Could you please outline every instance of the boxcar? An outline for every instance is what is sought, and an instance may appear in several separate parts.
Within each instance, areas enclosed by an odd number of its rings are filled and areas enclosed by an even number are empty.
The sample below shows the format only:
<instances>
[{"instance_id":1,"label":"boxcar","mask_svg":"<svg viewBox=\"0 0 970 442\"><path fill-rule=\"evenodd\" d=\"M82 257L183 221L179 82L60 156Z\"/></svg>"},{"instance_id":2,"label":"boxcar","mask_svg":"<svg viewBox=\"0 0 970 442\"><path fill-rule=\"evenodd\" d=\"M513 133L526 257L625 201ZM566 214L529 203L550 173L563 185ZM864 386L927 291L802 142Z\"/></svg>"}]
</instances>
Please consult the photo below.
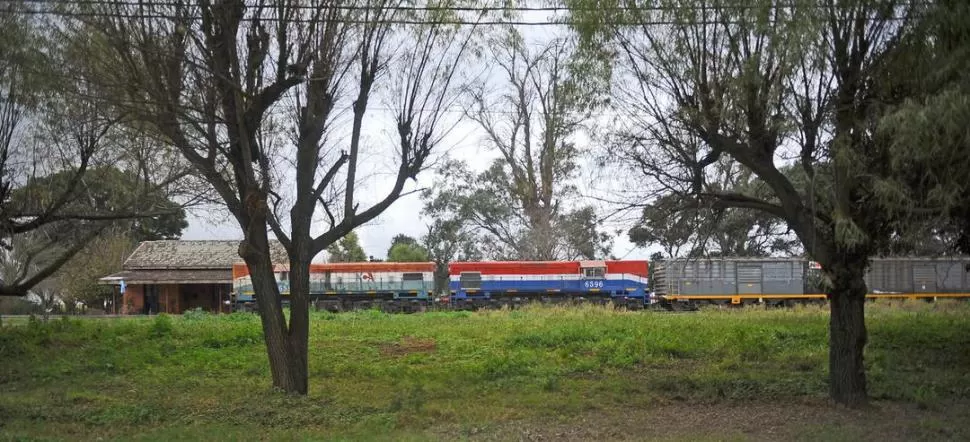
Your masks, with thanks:
<instances>
[{"instance_id":1,"label":"boxcar","mask_svg":"<svg viewBox=\"0 0 970 442\"><path fill-rule=\"evenodd\" d=\"M666 302L704 302L742 304L748 302L774 302L823 300L827 297L821 292L823 274L819 265L800 258L724 258L720 259L678 259L655 263L654 289L658 297ZM870 299L930 299L942 297L962 298L970 296L970 258L873 258L865 277Z\"/></svg>"},{"instance_id":2,"label":"boxcar","mask_svg":"<svg viewBox=\"0 0 970 442\"><path fill-rule=\"evenodd\" d=\"M655 292L664 299L672 301L696 301L742 303L746 300L752 301L800 299L805 298L804 291L808 261L796 258L723 258L721 259L681 259L655 263Z\"/></svg>"},{"instance_id":3,"label":"boxcar","mask_svg":"<svg viewBox=\"0 0 970 442\"><path fill-rule=\"evenodd\" d=\"M873 259L866 276L866 282L870 292L875 297L889 298L898 297L920 298L939 297L970 297L970 258L882 258Z\"/></svg>"},{"instance_id":4,"label":"boxcar","mask_svg":"<svg viewBox=\"0 0 970 442\"><path fill-rule=\"evenodd\" d=\"M534 301L550 302L583 301L620 304L635 308L641 308L650 301L648 290L648 263L644 261L562 261L556 262L511 261L507 262L456 262L449 265L449 287L450 295L445 301L457 308L471 308L488 306L511 305Z\"/></svg>"}]
</instances>

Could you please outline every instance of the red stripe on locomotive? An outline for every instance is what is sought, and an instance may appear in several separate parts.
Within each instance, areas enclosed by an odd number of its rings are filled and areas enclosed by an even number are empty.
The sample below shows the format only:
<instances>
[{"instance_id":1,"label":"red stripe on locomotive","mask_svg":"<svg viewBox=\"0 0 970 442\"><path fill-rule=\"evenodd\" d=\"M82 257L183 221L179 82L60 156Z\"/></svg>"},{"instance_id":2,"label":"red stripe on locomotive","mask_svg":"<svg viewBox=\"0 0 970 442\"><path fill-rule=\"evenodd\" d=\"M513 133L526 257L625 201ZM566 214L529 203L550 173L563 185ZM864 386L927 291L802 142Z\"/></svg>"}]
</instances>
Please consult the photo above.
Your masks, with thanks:
<instances>
[{"instance_id":1,"label":"red stripe on locomotive","mask_svg":"<svg viewBox=\"0 0 970 442\"><path fill-rule=\"evenodd\" d=\"M314 263L310 265L310 274L327 272L344 273L357 273L420 272L433 272L436 265L432 262L351 262L349 263ZM236 278L249 275L248 267L243 263L237 263L233 265L233 277ZM281 264L277 264L273 266L276 272L287 271L289 266Z\"/></svg>"},{"instance_id":2,"label":"red stripe on locomotive","mask_svg":"<svg viewBox=\"0 0 970 442\"><path fill-rule=\"evenodd\" d=\"M581 261L492 261L490 262L454 262L449 265L449 275L459 275L463 272L478 272L483 275L543 275L580 274ZM607 274L631 274L643 277L648 277L648 261L605 261Z\"/></svg>"}]
</instances>

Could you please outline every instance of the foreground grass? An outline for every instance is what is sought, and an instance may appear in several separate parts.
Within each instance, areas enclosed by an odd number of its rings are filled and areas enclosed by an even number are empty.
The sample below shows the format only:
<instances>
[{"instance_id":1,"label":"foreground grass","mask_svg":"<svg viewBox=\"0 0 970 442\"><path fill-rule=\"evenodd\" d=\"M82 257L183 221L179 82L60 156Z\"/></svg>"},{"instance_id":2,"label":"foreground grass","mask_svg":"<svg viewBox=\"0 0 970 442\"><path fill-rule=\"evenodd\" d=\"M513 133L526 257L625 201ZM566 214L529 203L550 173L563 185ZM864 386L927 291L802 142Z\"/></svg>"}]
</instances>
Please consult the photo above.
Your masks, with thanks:
<instances>
[{"instance_id":1,"label":"foreground grass","mask_svg":"<svg viewBox=\"0 0 970 442\"><path fill-rule=\"evenodd\" d=\"M681 421L680 430L665 434L675 438L750 438L745 429L734 435L715 423L734 413L750 418L752 409L764 409L765 419L789 419L818 412L824 417L795 422L818 439L853 438L852 428L825 426L841 413L825 406L827 363L827 312L816 307L787 310L714 310L688 314L627 312L587 307L469 313L465 312L388 315L377 312L313 315L310 345L311 393L303 399L272 392L258 317L248 314L163 316L150 320L129 319L33 321L0 329L0 433L9 438L240 439L277 439L332 438L375 439L525 438L534 431L546 431L546 438L617 438L625 433L601 433L625 422ZM970 409L970 303L943 304L871 305L867 311L870 336L867 357L871 396L885 404L878 419L900 422L916 412L914 437L970 437L970 424L950 416Z\"/></svg>"}]
</instances>

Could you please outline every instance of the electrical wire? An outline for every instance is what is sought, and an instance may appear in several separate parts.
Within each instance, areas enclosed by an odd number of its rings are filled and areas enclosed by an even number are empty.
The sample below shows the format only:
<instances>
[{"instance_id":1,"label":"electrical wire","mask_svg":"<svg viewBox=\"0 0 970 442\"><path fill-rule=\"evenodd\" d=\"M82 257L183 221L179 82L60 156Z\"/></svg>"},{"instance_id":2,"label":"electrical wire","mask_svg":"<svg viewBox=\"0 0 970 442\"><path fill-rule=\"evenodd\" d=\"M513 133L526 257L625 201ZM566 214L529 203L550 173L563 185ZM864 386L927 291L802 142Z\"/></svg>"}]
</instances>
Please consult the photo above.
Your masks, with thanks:
<instances>
[{"instance_id":1,"label":"electrical wire","mask_svg":"<svg viewBox=\"0 0 970 442\"><path fill-rule=\"evenodd\" d=\"M603 13L689 11L704 13L725 10L762 10L766 7L748 4L689 7L685 6L663 7L657 6L631 7L571 8L564 6L532 7L510 7L506 8L490 7L385 6L381 8L398 12L421 12L480 13L479 19L406 19L396 18L369 20L344 17L326 19L327 21L349 24L371 24L377 22L386 24L405 25L512 26L569 26L583 21L576 21L568 16L550 18L545 21L502 19L481 19L489 12L515 13L530 12L564 12ZM8 8L0 10L0 14L45 15L69 18L104 18L150 20L155 19L180 20L201 20L201 16L160 12L136 12L159 7L173 8L192 5L170 1L135 3L122 0L116 1L94 0L0 0L0 4L38 4L78 6L113 7L116 11L72 11L53 9L18 9ZM618 26L664 26L681 25L688 26L738 24L742 22L719 20L622 20L612 19L605 23ZM331 10L368 12L382 7L366 6L336 5L325 6L287 5L285 9L315 11ZM312 23L322 20L306 17L247 16L240 20L246 22L260 21L265 22ZM834 5L824 5L817 2L793 3L786 5L773 5L766 8L776 10L803 8L822 9L826 8L841 9L848 6ZM862 21L903 21L910 17L892 15L881 17L864 17ZM899 7L929 5L930 3L911 3L901 3ZM135 8L125 12L120 8ZM845 18L841 20L859 20L856 18ZM267 6L268 11L275 9Z\"/></svg>"}]
</instances>

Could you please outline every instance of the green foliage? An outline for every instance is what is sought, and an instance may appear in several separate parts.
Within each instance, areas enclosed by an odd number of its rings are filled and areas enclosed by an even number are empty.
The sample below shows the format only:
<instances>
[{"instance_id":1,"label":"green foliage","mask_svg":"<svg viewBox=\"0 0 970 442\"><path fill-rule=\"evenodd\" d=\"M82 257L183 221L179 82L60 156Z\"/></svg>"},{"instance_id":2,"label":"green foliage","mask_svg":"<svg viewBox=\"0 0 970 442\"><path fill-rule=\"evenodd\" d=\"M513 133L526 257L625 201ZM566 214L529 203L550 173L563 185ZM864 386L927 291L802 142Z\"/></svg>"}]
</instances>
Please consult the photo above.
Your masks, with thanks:
<instances>
[{"instance_id":1,"label":"green foliage","mask_svg":"<svg viewBox=\"0 0 970 442\"><path fill-rule=\"evenodd\" d=\"M426 262L430 260L429 252L413 238L403 234L399 234L392 239L392 243L387 253L387 261L392 262Z\"/></svg>"},{"instance_id":2,"label":"green foliage","mask_svg":"<svg viewBox=\"0 0 970 442\"><path fill-rule=\"evenodd\" d=\"M367 261L367 256L359 243L359 238L356 232L353 231L348 234L327 248L328 258L329 262L363 262Z\"/></svg>"},{"instance_id":3,"label":"green foliage","mask_svg":"<svg viewBox=\"0 0 970 442\"><path fill-rule=\"evenodd\" d=\"M791 255L798 251L798 239L786 231L784 221L773 215L749 209L725 207L685 195L674 192L662 195L644 209L639 221L630 230L630 241L642 247L657 245L663 248L666 256L674 257L713 256L733 256L744 257L767 256L774 254ZM753 196L770 201L775 199L765 184L748 171L723 166L718 168L723 180L717 187L729 192ZM802 175L800 166L796 164L782 169L783 173L794 181Z\"/></svg>"},{"instance_id":4,"label":"green foliage","mask_svg":"<svg viewBox=\"0 0 970 442\"><path fill-rule=\"evenodd\" d=\"M208 320L212 315L207 312L200 307L197 308L190 310L185 311L182 316L186 320L191 321Z\"/></svg>"},{"instance_id":5,"label":"green foliage","mask_svg":"<svg viewBox=\"0 0 970 442\"><path fill-rule=\"evenodd\" d=\"M153 335L157 337L164 336L171 334L174 327L172 318L168 315L163 313L164 314L157 315L152 324L151 330Z\"/></svg>"},{"instance_id":6,"label":"green foliage","mask_svg":"<svg viewBox=\"0 0 970 442\"><path fill-rule=\"evenodd\" d=\"M903 242L901 253L917 251L927 243L943 243L934 249L938 253L958 249L964 253L970 253L970 206L965 177L970 171L970 142L965 123L970 115L970 84L965 73L970 67L970 4L958 1L941 1L928 6L921 18L905 35L899 48L878 67L895 79L880 90L888 103L878 125L878 132L891 147L893 176L878 180L876 196L885 210L897 218L895 226Z\"/></svg>"},{"instance_id":7,"label":"green foliage","mask_svg":"<svg viewBox=\"0 0 970 442\"><path fill-rule=\"evenodd\" d=\"M127 231L134 242L178 238L187 224L185 211L180 205L170 200L161 189L146 190L147 184L142 183L135 171L123 171L111 166L88 169L82 182L73 188L69 188L76 174L73 169L41 177L33 178L12 193L11 203L25 213L39 213L65 194L70 196L70 201L61 211L65 213L88 215L129 215L142 213L150 216L121 219L114 222L117 229Z\"/></svg>"},{"instance_id":8,"label":"green foliage","mask_svg":"<svg viewBox=\"0 0 970 442\"><path fill-rule=\"evenodd\" d=\"M81 301L91 307L100 307L103 300L110 297L115 290L113 286L99 284L99 278L121 271L123 262L131 253L136 245L127 232L121 232L110 230L97 237L60 269L57 274L57 283L69 305L73 301Z\"/></svg>"},{"instance_id":9,"label":"green foliage","mask_svg":"<svg viewBox=\"0 0 970 442\"><path fill-rule=\"evenodd\" d=\"M440 223L435 228L450 235L453 242L457 242L465 256L481 256L488 259L523 259L527 260L601 258L607 255L611 244L609 235L602 231L600 220L593 208L588 206L567 210L549 206L547 210L524 202L536 189L516 188L507 163L497 159L489 169L477 174L471 172L467 164L454 161L448 162L440 168L443 175L436 185L424 193L426 204L424 212ZM560 192L550 197L557 201L572 194L569 186L563 186Z\"/></svg>"},{"instance_id":10,"label":"green foliage","mask_svg":"<svg viewBox=\"0 0 970 442\"><path fill-rule=\"evenodd\" d=\"M573 138L606 102L609 89L609 60L579 50L570 38L554 38L539 45L530 44L515 28L505 28L495 32L488 40L488 53L496 78L502 79L501 84L469 84L467 94L471 102L467 117L482 127L486 143L497 156L483 172L473 172L465 162L448 161L440 169L443 178L425 194L425 213L437 220L458 223L478 237L479 251L489 259L551 260L556 259L603 258L610 249L610 237L602 231L601 223L592 207L570 203L579 195L575 184L581 150Z\"/></svg>"},{"instance_id":11,"label":"green foliage","mask_svg":"<svg viewBox=\"0 0 970 442\"><path fill-rule=\"evenodd\" d=\"M436 293L443 293L447 291L449 277L448 264L453 261L476 261L482 258L478 237L473 231L472 227L465 224L461 218L449 218L445 219L438 217L428 227L428 233L422 237L422 244L428 252L430 260L436 263L436 268L434 273Z\"/></svg>"}]
</instances>

